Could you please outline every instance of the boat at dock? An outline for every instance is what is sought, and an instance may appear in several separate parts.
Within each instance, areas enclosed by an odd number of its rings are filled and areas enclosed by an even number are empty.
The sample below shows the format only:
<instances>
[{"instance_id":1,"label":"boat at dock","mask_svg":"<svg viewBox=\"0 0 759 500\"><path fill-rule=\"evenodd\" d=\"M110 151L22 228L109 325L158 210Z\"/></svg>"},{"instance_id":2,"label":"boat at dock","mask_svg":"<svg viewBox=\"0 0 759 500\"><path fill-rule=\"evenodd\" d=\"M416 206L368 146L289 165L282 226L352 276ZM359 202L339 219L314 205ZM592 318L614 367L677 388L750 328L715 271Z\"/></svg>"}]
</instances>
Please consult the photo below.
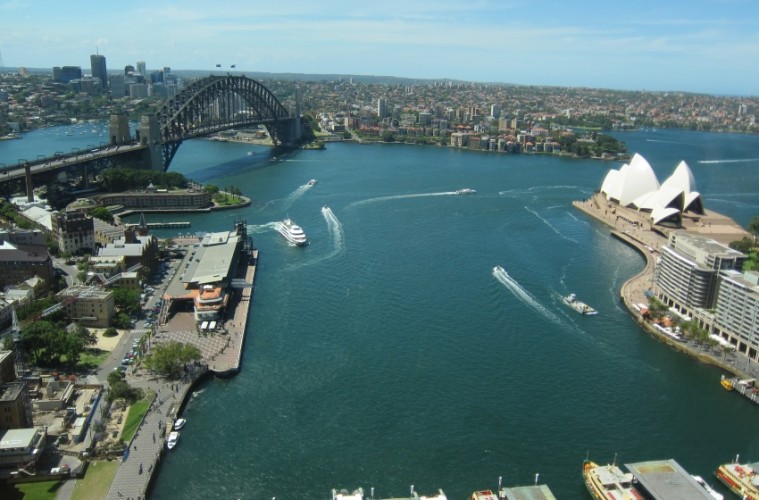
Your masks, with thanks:
<instances>
[{"instance_id":1,"label":"boat at dock","mask_svg":"<svg viewBox=\"0 0 759 500\"><path fill-rule=\"evenodd\" d=\"M562 298L562 301L569 306L579 313L583 315L594 315L598 312L593 308L585 303L577 299L576 294L570 292L570 294Z\"/></svg>"},{"instance_id":2,"label":"boat at dock","mask_svg":"<svg viewBox=\"0 0 759 500\"><path fill-rule=\"evenodd\" d=\"M183 418L179 418L175 420L173 424L172 429L177 431L181 429L185 426L187 420Z\"/></svg>"},{"instance_id":3,"label":"boat at dock","mask_svg":"<svg viewBox=\"0 0 759 500\"><path fill-rule=\"evenodd\" d=\"M732 463L720 465L715 472L717 478L734 493L747 500L759 500L759 475L756 470L759 470L759 463L747 464L740 464L738 455Z\"/></svg>"},{"instance_id":4,"label":"boat at dock","mask_svg":"<svg viewBox=\"0 0 759 500\"><path fill-rule=\"evenodd\" d=\"M177 445L179 437L179 432L175 431L172 431L169 435L166 442L166 445L169 450L171 450Z\"/></svg>"},{"instance_id":5,"label":"boat at dock","mask_svg":"<svg viewBox=\"0 0 759 500\"><path fill-rule=\"evenodd\" d=\"M722 374L720 381L721 386L728 391L734 391L740 394L755 404L759 404L759 389L756 385L756 379L752 378L746 379L742 379L735 377L729 378Z\"/></svg>"},{"instance_id":6,"label":"boat at dock","mask_svg":"<svg viewBox=\"0 0 759 500\"><path fill-rule=\"evenodd\" d=\"M692 478L707 491L708 494L715 500L724 500L724 496L715 490L700 476L696 475L692 475Z\"/></svg>"},{"instance_id":7,"label":"boat at dock","mask_svg":"<svg viewBox=\"0 0 759 500\"><path fill-rule=\"evenodd\" d=\"M289 242L297 246L305 246L308 242L306 235L302 228L294 223L290 218L287 218L277 224L275 229Z\"/></svg>"},{"instance_id":8,"label":"boat at dock","mask_svg":"<svg viewBox=\"0 0 759 500\"><path fill-rule=\"evenodd\" d=\"M597 500L629 500L637 499L642 500L643 496L635 489L635 479L632 473L625 473L614 463L609 465L601 466L590 460L585 460L583 464L583 477L586 488L592 497Z\"/></svg>"},{"instance_id":9,"label":"boat at dock","mask_svg":"<svg viewBox=\"0 0 759 500\"><path fill-rule=\"evenodd\" d=\"M476 193L476 190L469 188L463 188L455 191L455 193L460 195L463 194L472 194Z\"/></svg>"}]
</instances>

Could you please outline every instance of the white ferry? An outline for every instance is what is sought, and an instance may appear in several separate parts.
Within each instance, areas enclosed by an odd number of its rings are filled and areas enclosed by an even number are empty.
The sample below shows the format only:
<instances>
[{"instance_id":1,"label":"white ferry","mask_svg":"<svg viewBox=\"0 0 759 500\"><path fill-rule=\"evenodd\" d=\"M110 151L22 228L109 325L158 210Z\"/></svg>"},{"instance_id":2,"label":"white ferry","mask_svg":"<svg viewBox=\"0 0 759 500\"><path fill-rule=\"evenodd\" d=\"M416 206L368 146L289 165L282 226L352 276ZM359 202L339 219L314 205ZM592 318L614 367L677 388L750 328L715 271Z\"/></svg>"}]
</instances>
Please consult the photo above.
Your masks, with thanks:
<instances>
[{"instance_id":1,"label":"white ferry","mask_svg":"<svg viewBox=\"0 0 759 500\"><path fill-rule=\"evenodd\" d=\"M308 242L307 238L302 228L294 223L290 218L286 218L281 222L276 225L276 230L289 242L297 246L305 246Z\"/></svg>"},{"instance_id":2,"label":"white ferry","mask_svg":"<svg viewBox=\"0 0 759 500\"><path fill-rule=\"evenodd\" d=\"M574 293L570 293L570 294L562 298L562 301L569 306L579 313L583 315L593 315L598 314L596 310L583 302L579 301Z\"/></svg>"}]
</instances>

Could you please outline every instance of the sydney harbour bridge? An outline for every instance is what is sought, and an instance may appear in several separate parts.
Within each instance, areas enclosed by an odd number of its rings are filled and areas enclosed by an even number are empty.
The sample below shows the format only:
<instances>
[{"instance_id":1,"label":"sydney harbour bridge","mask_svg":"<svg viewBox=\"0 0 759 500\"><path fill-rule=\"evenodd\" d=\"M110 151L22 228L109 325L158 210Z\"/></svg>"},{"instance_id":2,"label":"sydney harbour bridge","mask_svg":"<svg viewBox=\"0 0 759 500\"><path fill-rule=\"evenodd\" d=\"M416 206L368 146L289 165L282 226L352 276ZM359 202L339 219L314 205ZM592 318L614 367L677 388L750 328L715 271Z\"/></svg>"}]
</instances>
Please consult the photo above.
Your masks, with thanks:
<instances>
[{"instance_id":1,"label":"sydney harbour bridge","mask_svg":"<svg viewBox=\"0 0 759 500\"><path fill-rule=\"evenodd\" d=\"M135 138L130 134L127 114L111 115L109 127L109 143L96 148L32 160L20 160L17 164L1 166L0 183L12 189L25 182L28 192L33 176L35 184L51 183L62 172L81 176L86 183L88 175L106 168L122 166L167 171L179 147L184 140L212 135L229 129L262 126L266 128L275 147L291 148L298 145L301 137L300 112L297 103L295 112L291 114L267 88L257 81L243 76L209 76L194 82L169 99L154 114L142 116Z\"/></svg>"}]
</instances>

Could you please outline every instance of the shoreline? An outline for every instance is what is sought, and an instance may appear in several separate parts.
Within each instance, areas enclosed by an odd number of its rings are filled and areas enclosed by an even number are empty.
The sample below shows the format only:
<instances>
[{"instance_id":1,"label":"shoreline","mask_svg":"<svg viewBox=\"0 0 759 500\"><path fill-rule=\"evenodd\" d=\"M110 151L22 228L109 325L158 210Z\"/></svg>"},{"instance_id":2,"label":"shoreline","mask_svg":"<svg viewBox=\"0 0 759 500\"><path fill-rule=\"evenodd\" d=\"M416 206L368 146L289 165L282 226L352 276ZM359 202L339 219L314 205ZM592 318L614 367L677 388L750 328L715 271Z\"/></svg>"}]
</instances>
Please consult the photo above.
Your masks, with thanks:
<instances>
[{"instance_id":1,"label":"shoreline","mask_svg":"<svg viewBox=\"0 0 759 500\"><path fill-rule=\"evenodd\" d=\"M620 289L620 300L631 316L645 332L676 350L692 357L703 363L715 366L728 372L739 378L749 378L755 376L744 370L740 369L738 365L749 366L750 360L738 360L740 354L732 353L713 352L710 347L697 344L693 341L678 341L660 332L647 322L634 306L639 303L648 303L647 293L654 288L655 256L658 252L658 248L667 244L667 237L649 227L647 230L640 226L633 225L629 220L618 217L616 213L609 213L599 201L600 193L595 193L588 199L571 203L577 209L611 228L610 235L636 250L644 259L646 264L640 272L627 280Z\"/></svg>"}]
</instances>

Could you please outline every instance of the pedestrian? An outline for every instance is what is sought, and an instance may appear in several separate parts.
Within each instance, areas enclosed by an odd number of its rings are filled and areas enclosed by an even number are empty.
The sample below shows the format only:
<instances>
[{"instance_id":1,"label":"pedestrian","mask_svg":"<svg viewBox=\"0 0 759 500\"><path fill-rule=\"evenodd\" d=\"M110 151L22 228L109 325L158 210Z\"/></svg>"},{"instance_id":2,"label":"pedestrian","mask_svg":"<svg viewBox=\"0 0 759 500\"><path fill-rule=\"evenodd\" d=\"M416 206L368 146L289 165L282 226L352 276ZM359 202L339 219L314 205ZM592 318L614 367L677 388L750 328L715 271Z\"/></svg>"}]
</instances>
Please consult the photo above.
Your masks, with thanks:
<instances>
[{"instance_id":1,"label":"pedestrian","mask_svg":"<svg viewBox=\"0 0 759 500\"><path fill-rule=\"evenodd\" d=\"M154 432L152 437L153 439L154 444L156 441L155 433Z\"/></svg>"}]
</instances>

